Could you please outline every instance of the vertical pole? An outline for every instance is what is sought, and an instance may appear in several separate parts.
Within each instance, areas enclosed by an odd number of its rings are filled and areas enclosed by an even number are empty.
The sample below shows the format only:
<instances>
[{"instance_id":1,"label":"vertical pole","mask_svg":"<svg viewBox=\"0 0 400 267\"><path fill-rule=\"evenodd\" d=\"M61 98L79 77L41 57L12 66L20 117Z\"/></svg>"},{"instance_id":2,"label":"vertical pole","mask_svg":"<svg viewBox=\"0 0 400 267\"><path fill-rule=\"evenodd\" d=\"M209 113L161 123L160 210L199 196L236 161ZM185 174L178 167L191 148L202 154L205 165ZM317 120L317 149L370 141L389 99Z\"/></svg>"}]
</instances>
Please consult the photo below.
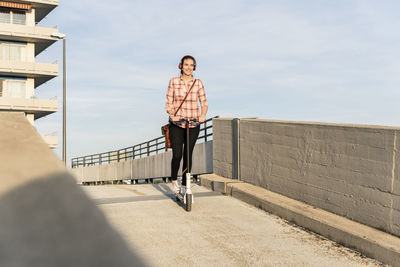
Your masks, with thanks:
<instances>
[{"instance_id":1,"label":"vertical pole","mask_svg":"<svg viewBox=\"0 0 400 267\"><path fill-rule=\"evenodd\" d=\"M63 40L63 148L62 159L64 163L65 166L66 164L66 37L64 37Z\"/></svg>"},{"instance_id":2,"label":"vertical pole","mask_svg":"<svg viewBox=\"0 0 400 267\"><path fill-rule=\"evenodd\" d=\"M158 139L156 139L155 149L156 153L157 155L158 153Z\"/></svg>"},{"instance_id":3,"label":"vertical pole","mask_svg":"<svg viewBox=\"0 0 400 267\"><path fill-rule=\"evenodd\" d=\"M189 153L190 155L189 150L189 143L190 145L189 138L189 123L190 122L186 121L186 146L187 156L186 154L187 158L187 164L186 169L187 167L187 173L190 173L190 169L191 165L189 160L190 158ZM182 177L182 179L186 179L186 177ZM188 183L188 182L189 181L185 182Z\"/></svg>"},{"instance_id":4,"label":"vertical pole","mask_svg":"<svg viewBox=\"0 0 400 267\"><path fill-rule=\"evenodd\" d=\"M207 121L205 121L204 124L204 134L205 142L207 142Z\"/></svg>"},{"instance_id":5,"label":"vertical pole","mask_svg":"<svg viewBox=\"0 0 400 267\"><path fill-rule=\"evenodd\" d=\"M232 120L232 178L240 180L240 119L236 118Z\"/></svg>"}]
</instances>

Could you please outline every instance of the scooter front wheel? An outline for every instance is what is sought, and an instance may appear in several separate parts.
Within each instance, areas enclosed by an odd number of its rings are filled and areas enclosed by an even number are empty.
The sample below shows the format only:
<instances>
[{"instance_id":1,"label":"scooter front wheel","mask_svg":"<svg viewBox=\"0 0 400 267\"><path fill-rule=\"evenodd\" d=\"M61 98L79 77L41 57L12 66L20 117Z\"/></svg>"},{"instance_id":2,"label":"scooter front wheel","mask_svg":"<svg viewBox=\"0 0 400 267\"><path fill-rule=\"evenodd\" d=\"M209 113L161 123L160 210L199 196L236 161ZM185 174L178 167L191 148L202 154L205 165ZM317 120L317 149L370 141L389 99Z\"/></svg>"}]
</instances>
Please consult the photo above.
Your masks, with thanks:
<instances>
[{"instance_id":1,"label":"scooter front wheel","mask_svg":"<svg viewBox=\"0 0 400 267\"><path fill-rule=\"evenodd\" d=\"M191 211L192 203L192 194L186 194L186 211L189 211L187 212Z\"/></svg>"}]
</instances>

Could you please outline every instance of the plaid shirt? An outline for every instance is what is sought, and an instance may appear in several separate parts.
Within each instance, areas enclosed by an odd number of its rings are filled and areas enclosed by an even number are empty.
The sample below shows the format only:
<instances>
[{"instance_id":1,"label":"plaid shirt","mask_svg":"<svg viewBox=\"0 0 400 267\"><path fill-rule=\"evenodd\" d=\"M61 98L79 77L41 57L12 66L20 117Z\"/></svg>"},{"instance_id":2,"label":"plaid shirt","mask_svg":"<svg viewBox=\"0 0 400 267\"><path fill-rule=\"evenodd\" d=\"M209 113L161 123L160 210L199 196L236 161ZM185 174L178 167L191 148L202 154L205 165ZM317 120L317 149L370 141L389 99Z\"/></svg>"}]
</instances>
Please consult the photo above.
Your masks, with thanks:
<instances>
[{"instance_id":1,"label":"plaid shirt","mask_svg":"<svg viewBox=\"0 0 400 267\"><path fill-rule=\"evenodd\" d=\"M200 117L199 100L202 107L204 106L208 106L208 104L205 93L204 86L200 79L197 79L192 89L187 97L185 101L177 113L176 116L180 118L194 118L198 119ZM166 112L173 115L178 108L195 80L192 75L192 79L188 83L186 88L186 86L181 76L170 79L167 93L166 98ZM174 123L178 126L183 128L186 126L182 123ZM190 126L191 128L196 127L194 126Z\"/></svg>"}]
</instances>

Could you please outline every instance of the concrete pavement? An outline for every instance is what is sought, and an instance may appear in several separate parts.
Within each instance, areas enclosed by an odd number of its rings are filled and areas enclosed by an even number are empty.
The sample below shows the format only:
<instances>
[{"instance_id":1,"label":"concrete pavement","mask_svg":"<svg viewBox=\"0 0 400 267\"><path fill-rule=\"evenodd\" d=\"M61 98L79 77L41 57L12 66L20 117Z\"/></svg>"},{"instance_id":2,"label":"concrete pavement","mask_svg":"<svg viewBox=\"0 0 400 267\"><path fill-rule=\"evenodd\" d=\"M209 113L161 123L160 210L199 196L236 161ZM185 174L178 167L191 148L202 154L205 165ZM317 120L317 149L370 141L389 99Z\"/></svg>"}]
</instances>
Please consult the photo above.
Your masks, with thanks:
<instances>
[{"instance_id":1,"label":"concrete pavement","mask_svg":"<svg viewBox=\"0 0 400 267\"><path fill-rule=\"evenodd\" d=\"M186 212L183 207L177 204L168 184L125 185L83 186L84 190L103 212L108 220L125 240L132 249L150 265L155 266L173 266L177 265L188 266L339 266L381 266L379 262L362 256L351 250L290 224L276 216L267 213L236 199L222 195L200 186L193 187L196 199L191 212Z\"/></svg>"}]
</instances>

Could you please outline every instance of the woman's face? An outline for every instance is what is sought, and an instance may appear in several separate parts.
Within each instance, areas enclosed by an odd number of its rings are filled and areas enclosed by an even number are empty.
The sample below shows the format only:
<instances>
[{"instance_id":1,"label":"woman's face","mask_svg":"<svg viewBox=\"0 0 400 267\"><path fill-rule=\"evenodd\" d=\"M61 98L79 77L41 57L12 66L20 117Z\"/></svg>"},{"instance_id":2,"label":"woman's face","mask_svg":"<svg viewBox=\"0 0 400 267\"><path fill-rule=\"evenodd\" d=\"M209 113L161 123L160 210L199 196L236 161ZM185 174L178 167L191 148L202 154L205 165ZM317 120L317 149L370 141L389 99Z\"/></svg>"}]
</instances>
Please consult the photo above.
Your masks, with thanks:
<instances>
[{"instance_id":1,"label":"woman's face","mask_svg":"<svg viewBox=\"0 0 400 267\"><path fill-rule=\"evenodd\" d=\"M183 63L183 67L182 68L183 74L188 75L188 76L192 75L192 74L194 67L194 61L191 59L185 59Z\"/></svg>"}]
</instances>

